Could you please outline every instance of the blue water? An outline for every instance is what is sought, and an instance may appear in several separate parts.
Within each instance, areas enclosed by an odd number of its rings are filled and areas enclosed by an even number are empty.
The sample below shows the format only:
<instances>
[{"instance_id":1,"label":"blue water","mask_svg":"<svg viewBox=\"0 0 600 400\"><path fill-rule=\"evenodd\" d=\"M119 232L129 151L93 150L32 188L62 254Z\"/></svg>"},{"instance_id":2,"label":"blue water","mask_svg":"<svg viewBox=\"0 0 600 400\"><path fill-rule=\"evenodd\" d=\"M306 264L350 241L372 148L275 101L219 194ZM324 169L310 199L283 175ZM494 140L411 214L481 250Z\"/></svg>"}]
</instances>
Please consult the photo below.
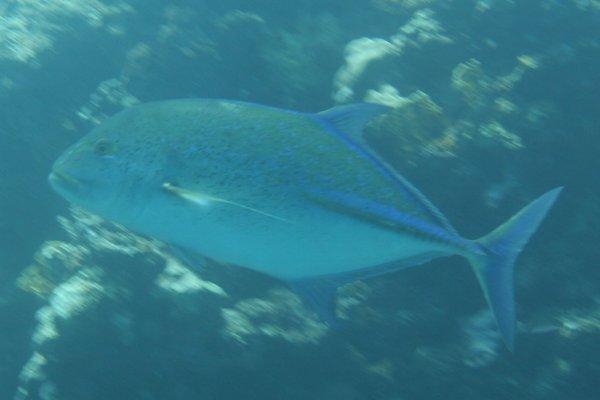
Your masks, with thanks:
<instances>
[{"instance_id":1,"label":"blue water","mask_svg":"<svg viewBox=\"0 0 600 400\"><path fill-rule=\"evenodd\" d=\"M3 0L0 11L0 399L80 400L93 399L328 399L595 399L600 371L600 250L599 117L600 69L600 4L596 1L501 0L450 2L440 0L296 1L255 0L251 1L68 0L46 1ZM514 354L504 348L473 273L462 259L450 258L340 288L337 301L339 327L331 331L280 282L241 268L181 254L149 238L143 238L69 206L46 184L51 165L65 148L112 114L140 102L189 97L229 98L313 113L336 105L367 100L393 106L394 112L368 126L364 134L381 156L423 191L465 237L476 238L496 227L537 196L554 187L566 186L559 200L516 264L516 290L518 329Z\"/></svg>"}]
</instances>

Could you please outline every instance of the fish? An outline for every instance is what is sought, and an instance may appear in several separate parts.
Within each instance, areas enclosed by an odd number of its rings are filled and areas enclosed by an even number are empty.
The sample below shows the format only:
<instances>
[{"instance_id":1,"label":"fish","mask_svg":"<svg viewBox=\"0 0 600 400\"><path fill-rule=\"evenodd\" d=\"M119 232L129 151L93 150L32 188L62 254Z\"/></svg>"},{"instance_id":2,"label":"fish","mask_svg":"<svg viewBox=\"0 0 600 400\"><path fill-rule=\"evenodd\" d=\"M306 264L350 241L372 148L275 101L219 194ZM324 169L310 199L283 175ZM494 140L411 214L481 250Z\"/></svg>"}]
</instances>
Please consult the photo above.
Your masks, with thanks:
<instances>
[{"instance_id":1,"label":"fish","mask_svg":"<svg viewBox=\"0 0 600 400\"><path fill-rule=\"evenodd\" d=\"M217 99L181 99L146 103L125 110L105 120L58 157L48 178L52 188L69 202L139 233L159 239L183 251L201 255L223 263L238 265L276 278L288 284L326 321L333 320L336 289L343 284L423 264L433 259L455 255L463 256L471 264L506 346L513 351L516 322L513 280L515 260L557 199L562 187L551 190L533 201L492 232L476 240L463 238L439 210L411 183L379 156L364 138L363 130L368 123L389 111L388 107L367 103L343 105L318 113L305 113L245 102Z\"/></svg>"}]
</instances>

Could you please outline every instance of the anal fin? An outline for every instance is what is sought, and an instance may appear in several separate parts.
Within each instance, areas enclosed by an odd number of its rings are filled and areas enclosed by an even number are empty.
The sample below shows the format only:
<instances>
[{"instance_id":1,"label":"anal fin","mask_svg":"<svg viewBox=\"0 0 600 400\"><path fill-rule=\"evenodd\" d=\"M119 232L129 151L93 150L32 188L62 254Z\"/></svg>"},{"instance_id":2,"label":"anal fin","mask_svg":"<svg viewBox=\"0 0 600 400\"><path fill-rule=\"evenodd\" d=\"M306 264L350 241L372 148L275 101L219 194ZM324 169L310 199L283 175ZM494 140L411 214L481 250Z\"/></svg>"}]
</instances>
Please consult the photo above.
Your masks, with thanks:
<instances>
[{"instance_id":1,"label":"anal fin","mask_svg":"<svg viewBox=\"0 0 600 400\"><path fill-rule=\"evenodd\" d=\"M336 305L337 289L345 283L338 280L327 277L310 279L304 279L290 282L290 286L295 293L315 312L324 323L334 328L340 325L336 315Z\"/></svg>"},{"instance_id":2,"label":"anal fin","mask_svg":"<svg viewBox=\"0 0 600 400\"><path fill-rule=\"evenodd\" d=\"M168 248L170 253L180 261L188 267L201 274L202 273L206 272L206 266L208 262L206 258L200 255L173 245L169 245Z\"/></svg>"}]
</instances>

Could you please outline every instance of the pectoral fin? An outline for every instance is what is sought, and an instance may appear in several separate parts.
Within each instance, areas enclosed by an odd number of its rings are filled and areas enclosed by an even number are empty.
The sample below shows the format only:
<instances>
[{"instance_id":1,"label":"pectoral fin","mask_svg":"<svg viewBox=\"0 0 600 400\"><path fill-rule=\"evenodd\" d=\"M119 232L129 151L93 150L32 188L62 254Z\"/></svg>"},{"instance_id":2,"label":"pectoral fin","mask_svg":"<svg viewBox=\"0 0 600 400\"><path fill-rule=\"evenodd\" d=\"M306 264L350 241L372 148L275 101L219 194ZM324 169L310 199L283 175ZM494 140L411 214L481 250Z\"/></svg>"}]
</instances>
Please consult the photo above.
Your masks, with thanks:
<instances>
[{"instance_id":1,"label":"pectoral fin","mask_svg":"<svg viewBox=\"0 0 600 400\"><path fill-rule=\"evenodd\" d=\"M262 216L277 220L281 222L290 223L292 222L286 219L260 210L252 207L225 199L209 195L205 193L190 190L179 187L165 181L162 186L163 190L184 200L194 205L201 207L207 207L215 203L225 204L231 206L243 209L250 212L262 215Z\"/></svg>"}]
</instances>

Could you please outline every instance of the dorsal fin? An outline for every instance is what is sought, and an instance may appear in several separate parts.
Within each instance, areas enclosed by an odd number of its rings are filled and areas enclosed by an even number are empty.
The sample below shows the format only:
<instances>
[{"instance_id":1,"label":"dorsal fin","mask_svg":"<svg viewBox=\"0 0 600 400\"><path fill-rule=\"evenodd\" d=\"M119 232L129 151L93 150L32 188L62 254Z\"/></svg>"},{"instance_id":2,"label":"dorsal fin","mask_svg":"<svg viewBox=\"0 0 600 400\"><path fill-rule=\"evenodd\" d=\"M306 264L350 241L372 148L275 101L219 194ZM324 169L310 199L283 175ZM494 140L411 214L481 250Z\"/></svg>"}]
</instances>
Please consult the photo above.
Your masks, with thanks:
<instances>
[{"instance_id":1,"label":"dorsal fin","mask_svg":"<svg viewBox=\"0 0 600 400\"><path fill-rule=\"evenodd\" d=\"M368 103L359 103L339 106L316 114L316 118L323 123L328 130L337 136L351 149L363 157L369 160L389 179L394 183L404 197L413 202L433 222L446 230L450 233L458 236L457 232L439 210L415 187L379 156L366 141L363 134L363 128L370 120L389 111L389 107L381 105Z\"/></svg>"},{"instance_id":2,"label":"dorsal fin","mask_svg":"<svg viewBox=\"0 0 600 400\"><path fill-rule=\"evenodd\" d=\"M369 103L357 103L346 105L338 106L321 112L316 115L326 121L337 130L347 134L352 137L357 136L362 136L363 129L366 124L374 118L391 110L389 107L377 104Z\"/></svg>"}]
</instances>

